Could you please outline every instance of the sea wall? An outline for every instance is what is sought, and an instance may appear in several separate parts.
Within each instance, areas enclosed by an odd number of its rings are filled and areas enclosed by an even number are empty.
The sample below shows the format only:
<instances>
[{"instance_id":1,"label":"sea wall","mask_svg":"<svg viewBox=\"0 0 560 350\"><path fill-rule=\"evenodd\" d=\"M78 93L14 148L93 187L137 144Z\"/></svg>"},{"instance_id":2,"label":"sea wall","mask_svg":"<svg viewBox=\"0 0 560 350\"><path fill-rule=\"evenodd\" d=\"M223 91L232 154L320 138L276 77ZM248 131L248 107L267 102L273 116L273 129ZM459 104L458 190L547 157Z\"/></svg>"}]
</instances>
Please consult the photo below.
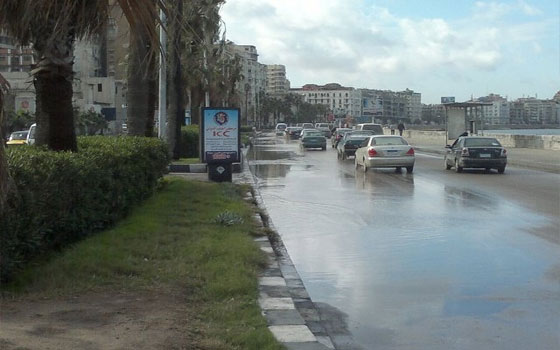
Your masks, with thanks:
<instances>
[{"instance_id":1,"label":"sea wall","mask_svg":"<svg viewBox=\"0 0 560 350\"><path fill-rule=\"evenodd\" d=\"M499 140L502 145L506 147L556 150L560 150L560 135L522 135L500 134L495 134L490 131L484 131L484 136L492 136ZM452 143L446 139L446 131L432 131L410 130L405 130L403 133L403 137L413 144L418 145L443 145L441 146ZM390 129L383 129L386 135L390 134ZM395 133L399 133L397 129Z\"/></svg>"}]
</instances>

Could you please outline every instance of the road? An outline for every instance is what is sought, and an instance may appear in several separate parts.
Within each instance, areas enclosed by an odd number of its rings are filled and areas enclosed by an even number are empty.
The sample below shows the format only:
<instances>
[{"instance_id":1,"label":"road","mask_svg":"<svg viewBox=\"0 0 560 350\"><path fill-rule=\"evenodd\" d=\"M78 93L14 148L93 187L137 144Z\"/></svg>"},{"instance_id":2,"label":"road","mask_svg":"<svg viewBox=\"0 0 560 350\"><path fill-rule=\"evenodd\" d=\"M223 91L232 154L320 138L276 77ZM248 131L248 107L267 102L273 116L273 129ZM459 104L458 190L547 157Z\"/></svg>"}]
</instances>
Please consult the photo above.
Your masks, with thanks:
<instances>
[{"instance_id":1,"label":"road","mask_svg":"<svg viewBox=\"0 0 560 350\"><path fill-rule=\"evenodd\" d=\"M366 349L560 349L560 175L509 167L504 175L467 170L462 174L444 170L442 156L418 153L414 174L398 173L392 170L355 171L353 160L339 161L334 150L301 152L296 141L287 142L282 138L269 135L249 152L250 164L269 214L314 302L327 304L343 313L355 343ZM344 339L334 337L340 348L345 348Z\"/></svg>"}]
</instances>

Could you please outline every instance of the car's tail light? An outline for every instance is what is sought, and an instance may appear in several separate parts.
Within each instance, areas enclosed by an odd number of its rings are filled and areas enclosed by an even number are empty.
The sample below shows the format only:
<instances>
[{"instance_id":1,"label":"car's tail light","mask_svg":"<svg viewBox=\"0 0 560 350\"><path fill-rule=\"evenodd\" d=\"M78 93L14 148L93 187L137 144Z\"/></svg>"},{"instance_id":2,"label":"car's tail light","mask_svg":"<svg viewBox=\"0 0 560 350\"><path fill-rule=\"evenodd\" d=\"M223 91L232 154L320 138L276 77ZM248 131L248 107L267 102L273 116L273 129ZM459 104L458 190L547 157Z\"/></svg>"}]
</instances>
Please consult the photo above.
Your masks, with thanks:
<instances>
[{"instance_id":1,"label":"car's tail light","mask_svg":"<svg viewBox=\"0 0 560 350\"><path fill-rule=\"evenodd\" d=\"M468 157L469 155L469 149L465 147L463 147L461 151L461 156L464 157Z\"/></svg>"},{"instance_id":2,"label":"car's tail light","mask_svg":"<svg viewBox=\"0 0 560 350\"><path fill-rule=\"evenodd\" d=\"M368 156L370 157L374 157L379 156L378 152L374 149L373 148L369 148L368 151Z\"/></svg>"},{"instance_id":3,"label":"car's tail light","mask_svg":"<svg viewBox=\"0 0 560 350\"><path fill-rule=\"evenodd\" d=\"M415 154L414 148L410 148L406 153L406 155L412 156L416 155Z\"/></svg>"},{"instance_id":4,"label":"car's tail light","mask_svg":"<svg viewBox=\"0 0 560 350\"><path fill-rule=\"evenodd\" d=\"M507 156L507 152L505 148L504 147L501 151L500 155L501 157L505 157Z\"/></svg>"}]
</instances>

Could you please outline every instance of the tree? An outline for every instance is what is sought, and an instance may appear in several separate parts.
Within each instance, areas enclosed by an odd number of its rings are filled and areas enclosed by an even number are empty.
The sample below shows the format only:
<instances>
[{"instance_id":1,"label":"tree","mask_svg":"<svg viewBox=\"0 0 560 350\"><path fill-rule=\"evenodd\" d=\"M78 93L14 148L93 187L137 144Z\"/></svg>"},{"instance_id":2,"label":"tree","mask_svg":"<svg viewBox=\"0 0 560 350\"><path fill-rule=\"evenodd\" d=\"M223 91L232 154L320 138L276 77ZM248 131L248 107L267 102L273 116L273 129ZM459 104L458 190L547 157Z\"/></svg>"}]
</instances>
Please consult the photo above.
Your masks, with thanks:
<instances>
[{"instance_id":1,"label":"tree","mask_svg":"<svg viewBox=\"0 0 560 350\"><path fill-rule=\"evenodd\" d=\"M75 125L77 129L81 135L86 135L90 136L95 135L99 132L107 128L108 124L103 115L99 113L93 111L81 112L74 108L75 118Z\"/></svg>"},{"instance_id":2,"label":"tree","mask_svg":"<svg viewBox=\"0 0 560 350\"><path fill-rule=\"evenodd\" d=\"M184 92L185 94L183 79L181 60L181 51L183 47L182 39L183 35L182 21L183 19L183 0L173 1L169 0L168 5L171 15L168 19L169 27L169 76L171 76L169 94L169 107L167 115L167 140L169 147L169 152L173 158L178 159L180 155L181 126L185 108L184 103Z\"/></svg>"},{"instance_id":3,"label":"tree","mask_svg":"<svg viewBox=\"0 0 560 350\"><path fill-rule=\"evenodd\" d=\"M0 137L1 144L0 145L0 215L3 210L7 197L9 191L11 187L11 178L8 169L7 161L5 157L4 151L3 131L1 126L3 125L4 113L4 95L9 89L9 83L5 79L0 73L0 133L2 134Z\"/></svg>"},{"instance_id":4,"label":"tree","mask_svg":"<svg viewBox=\"0 0 560 350\"><path fill-rule=\"evenodd\" d=\"M74 39L91 37L102 29L108 17L109 5L108 0L90 0L86 1L64 0L1 0L0 5L0 28L23 45L32 44L38 60L32 71L36 93L37 144L46 144L50 149L77 151L72 105L73 53ZM114 0L119 3L132 28L145 28L147 34L145 39L157 48L157 32L150 26L158 17L152 0Z\"/></svg>"}]
</instances>

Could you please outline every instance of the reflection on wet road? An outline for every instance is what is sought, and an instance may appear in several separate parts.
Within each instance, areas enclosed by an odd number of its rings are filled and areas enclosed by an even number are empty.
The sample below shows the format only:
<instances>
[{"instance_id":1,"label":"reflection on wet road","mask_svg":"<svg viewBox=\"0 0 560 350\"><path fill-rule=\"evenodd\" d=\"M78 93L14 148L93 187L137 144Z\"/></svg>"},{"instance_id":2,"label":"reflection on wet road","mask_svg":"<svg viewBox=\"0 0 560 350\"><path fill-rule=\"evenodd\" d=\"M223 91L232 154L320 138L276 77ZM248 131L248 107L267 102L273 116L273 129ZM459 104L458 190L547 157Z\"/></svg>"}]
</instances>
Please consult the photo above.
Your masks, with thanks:
<instances>
[{"instance_id":1,"label":"reflection on wet road","mask_svg":"<svg viewBox=\"0 0 560 350\"><path fill-rule=\"evenodd\" d=\"M531 234L536 227L559 229L557 217L526 209L533 204L524 204L489 189L489 185L465 185L462 175L443 171L441 160L418 155L414 174L396 173L392 170L355 171L352 161L337 161L334 150L301 152L296 142L286 143L279 138L271 138L279 143L253 147L250 163L270 215L313 300L332 305L348 315L348 326L356 341L367 349L560 349L560 257L558 244ZM502 182L506 175L488 174L467 174L469 181ZM515 170L508 175L514 180Z\"/></svg>"}]
</instances>

